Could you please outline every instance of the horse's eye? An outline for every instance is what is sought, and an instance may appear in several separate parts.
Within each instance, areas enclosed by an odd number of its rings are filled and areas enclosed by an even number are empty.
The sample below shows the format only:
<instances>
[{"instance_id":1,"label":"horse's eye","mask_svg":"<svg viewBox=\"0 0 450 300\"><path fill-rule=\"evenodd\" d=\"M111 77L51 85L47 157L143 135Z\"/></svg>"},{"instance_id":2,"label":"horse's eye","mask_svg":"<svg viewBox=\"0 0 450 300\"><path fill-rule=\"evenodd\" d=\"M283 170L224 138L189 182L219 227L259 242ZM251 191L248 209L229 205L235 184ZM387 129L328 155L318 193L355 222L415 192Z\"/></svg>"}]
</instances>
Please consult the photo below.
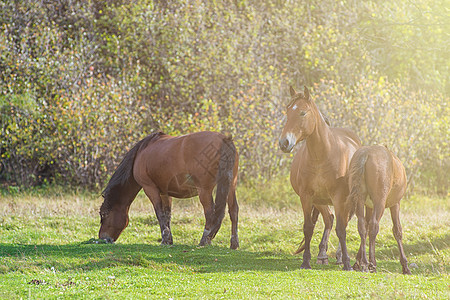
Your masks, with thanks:
<instances>
[{"instance_id":1,"label":"horse's eye","mask_svg":"<svg viewBox=\"0 0 450 300\"><path fill-rule=\"evenodd\" d=\"M306 115L308 113L305 111L300 111L299 115L302 117Z\"/></svg>"}]
</instances>

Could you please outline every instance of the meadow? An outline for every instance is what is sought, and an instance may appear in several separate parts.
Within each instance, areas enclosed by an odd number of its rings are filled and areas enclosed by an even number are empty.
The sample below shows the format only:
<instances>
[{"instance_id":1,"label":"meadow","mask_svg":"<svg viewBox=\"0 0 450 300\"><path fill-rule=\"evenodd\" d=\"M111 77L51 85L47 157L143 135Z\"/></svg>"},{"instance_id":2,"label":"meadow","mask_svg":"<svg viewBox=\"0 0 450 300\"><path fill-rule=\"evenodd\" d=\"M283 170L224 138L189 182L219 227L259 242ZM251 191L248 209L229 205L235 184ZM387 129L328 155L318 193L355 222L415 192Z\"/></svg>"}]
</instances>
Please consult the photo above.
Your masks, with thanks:
<instances>
[{"instance_id":1,"label":"meadow","mask_svg":"<svg viewBox=\"0 0 450 300\"><path fill-rule=\"evenodd\" d=\"M443 197L412 196L402 202L401 217L405 250L413 275L407 276L401 274L397 245L392 234L389 210L385 212L378 235L376 252L378 273L343 272L334 257L338 241L333 229L328 251L331 263L327 266L314 264L324 224L319 219L312 242L312 270L300 270L301 256L292 256L303 236L302 230L303 218L299 201L283 180L272 185L263 184L238 188L240 215L239 223L240 249L229 250L230 224L228 214L211 246L197 247L203 230L204 218L199 199L174 200L172 222L174 246L161 246L159 227L149 200L141 192L130 209L130 223L115 244L101 244L96 240L99 227L98 209L103 199L99 195L86 192L69 192L59 188L49 193L0 193L0 299L62 299L66 298L87 299L177 299L184 298L207 299L287 299L448 299L450 295L450 198ZM349 224L347 239L350 257L353 265L359 244L356 222L354 217Z\"/></svg>"}]
</instances>

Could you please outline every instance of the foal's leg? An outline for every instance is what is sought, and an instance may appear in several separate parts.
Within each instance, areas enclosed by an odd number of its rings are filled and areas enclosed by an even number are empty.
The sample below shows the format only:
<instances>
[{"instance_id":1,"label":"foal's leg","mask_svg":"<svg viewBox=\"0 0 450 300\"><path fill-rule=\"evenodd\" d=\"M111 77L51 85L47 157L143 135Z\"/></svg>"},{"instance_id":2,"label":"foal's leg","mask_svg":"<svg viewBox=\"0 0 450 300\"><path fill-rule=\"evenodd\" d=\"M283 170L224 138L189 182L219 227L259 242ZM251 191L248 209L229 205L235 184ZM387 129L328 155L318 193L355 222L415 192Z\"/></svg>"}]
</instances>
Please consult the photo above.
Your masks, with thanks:
<instances>
[{"instance_id":1,"label":"foal's leg","mask_svg":"<svg viewBox=\"0 0 450 300\"><path fill-rule=\"evenodd\" d=\"M350 259L348 255L348 252L346 244L346 229L348 221L348 217L345 208L345 201L346 197L339 194L333 199L333 203L335 208L336 218L336 233L339 239L340 244L342 251L342 256L343 270L351 271L353 269L350 265ZM341 194L344 195L346 194Z\"/></svg>"},{"instance_id":2,"label":"foal's leg","mask_svg":"<svg viewBox=\"0 0 450 300\"><path fill-rule=\"evenodd\" d=\"M314 223L312 219L312 205L309 198L305 197L301 199L304 218L304 222L303 229L305 242L304 247L305 249L303 255L303 261L300 269L311 269L310 261L311 259L310 244L314 229Z\"/></svg>"},{"instance_id":3,"label":"foal's leg","mask_svg":"<svg viewBox=\"0 0 450 300\"><path fill-rule=\"evenodd\" d=\"M402 241L402 228L400 223L399 214L400 204L398 203L390 208L392 221L393 221L393 233L398 245L399 250L400 254L400 260L402 267L403 274L411 274L411 272L408 266L406 256L404 252Z\"/></svg>"},{"instance_id":4,"label":"foal's leg","mask_svg":"<svg viewBox=\"0 0 450 300\"><path fill-rule=\"evenodd\" d=\"M372 215L368 215L369 211L366 211L366 216L364 216L364 205L357 204L356 213L358 220L358 231L361 239L360 246L353 269L365 272L368 272L368 264L366 250L366 243L368 224L367 220Z\"/></svg>"},{"instance_id":5,"label":"foal's leg","mask_svg":"<svg viewBox=\"0 0 450 300\"><path fill-rule=\"evenodd\" d=\"M361 242L360 246L353 269L360 271L368 272L368 263L366 249L366 242L368 233L369 223L373 213L373 210L367 207L366 208L365 217L364 214L364 207L360 212L358 207L356 213L358 220L358 230L361 238ZM364 233L364 235L361 234Z\"/></svg>"},{"instance_id":6,"label":"foal's leg","mask_svg":"<svg viewBox=\"0 0 450 300\"><path fill-rule=\"evenodd\" d=\"M329 265L328 264L328 255L327 257L328 242L331 231L333 224L334 215L332 213L329 207L325 205L324 206L320 205L319 206L315 206L320 212L322 216L324 223L324 230L323 234L322 239L319 245L319 253L317 259L317 264Z\"/></svg>"},{"instance_id":7,"label":"foal's leg","mask_svg":"<svg viewBox=\"0 0 450 300\"><path fill-rule=\"evenodd\" d=\"M237 230L238 228L238 215L239 209L236 197L235 189L231 190L228 196L228 207L231 223L231 231L230 248L233 249L237 249L239 246L239 242Z\"/></svg>"},{"instance_id":8,"label":"foal's leg","mask_svg":"<svg viewBox=\"0 0 450 300\"><path fill-rule=\"evenodd\" d=\"M166 195L161 195L158 189L150 187L143 187L146 194L150 199L153 205L160 227L162 240L161 243L163 245L172 245L173 241L172 234L170 229L171 213L171 202L172 202L170 197Z\"/></svg>"},{"instance_id":9,"label":"foal's leg","mask_svg":"<svg viewBox=\"0 0 450 300\"><path fill-rule=\"evenodd\" d=\"M376 237L379 231L379 222L384 212L385 206L385 198L381 201L377 201L376 198L372 198L374 203L374 207L372 216L370 220L369 227L369 265L368 267L370 272L376 272L375 246Z\"/></svg>"},{"instance_id":10,"label":"foal's leg","mask_svg":"<svg viewBox=\"0 0 450 300\"><path fill-rule=\"evenodd\" d=\"M199 245L204 246L210 244L212 239L211 232L212 227L215 221L214 218L214 204L212 194L212 189L199 188L198 190L199 198L204 210L205 220L205 226L202 238L201 239Z\"/></svg>"}]
</instances>

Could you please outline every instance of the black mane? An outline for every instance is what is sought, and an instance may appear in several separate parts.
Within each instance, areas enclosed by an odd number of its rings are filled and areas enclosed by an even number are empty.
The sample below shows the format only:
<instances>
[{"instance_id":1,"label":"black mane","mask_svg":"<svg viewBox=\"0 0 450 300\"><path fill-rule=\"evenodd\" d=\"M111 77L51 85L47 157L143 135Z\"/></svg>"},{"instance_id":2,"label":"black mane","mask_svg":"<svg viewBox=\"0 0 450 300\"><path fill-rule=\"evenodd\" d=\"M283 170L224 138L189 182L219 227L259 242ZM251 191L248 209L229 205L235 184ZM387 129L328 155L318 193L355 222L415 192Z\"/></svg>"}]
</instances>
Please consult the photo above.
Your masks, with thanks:
<instances>
[{"instance_id":1,"label":"black mane","mask_svg":"<svg viewBox=\"0 0 450 300\"><path fill-rule=\"evenodd\" d=\"M115 171L102 193L102 197L105 199L100 209L100 215L102 216L107 214L112 208L112 204L120 200L120 189L125 187L129 180L133 180L133 166L136 155L140 150L144 148L152 141L157 139L165 133L159 131L149 135L134 145L132 149L126 153L123 159Z\"/></svg>"}]
</instances>

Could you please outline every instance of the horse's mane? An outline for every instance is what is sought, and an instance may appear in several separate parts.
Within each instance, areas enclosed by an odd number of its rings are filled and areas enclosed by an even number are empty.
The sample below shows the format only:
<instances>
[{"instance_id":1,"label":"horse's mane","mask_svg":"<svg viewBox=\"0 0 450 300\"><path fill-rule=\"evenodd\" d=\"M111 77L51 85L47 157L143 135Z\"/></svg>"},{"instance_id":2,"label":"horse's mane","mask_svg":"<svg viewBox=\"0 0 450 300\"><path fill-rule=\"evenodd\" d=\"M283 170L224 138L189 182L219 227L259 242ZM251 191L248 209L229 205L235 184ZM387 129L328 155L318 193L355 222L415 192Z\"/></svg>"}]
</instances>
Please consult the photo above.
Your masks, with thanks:
<instances>
[{"instance_id":1,"label":"horse's mane","mask_svg":"<svg viewBox=\"0 0 450 300\"><path fill-rule=\"evenodd\" d=\"M133 175L133 166L136 155L140 150L144 148L152 141L158 138L165 133L159 131L151 134L135 144L131 150L126 153L123 159L115 171L102 193L102 197L105 199L100 209L100 214L107 213L111 209L112 203L117 201L121 198L112 194L113 191L120 187L123 187L127 182Z\"/></svg>"}]
</instances>

